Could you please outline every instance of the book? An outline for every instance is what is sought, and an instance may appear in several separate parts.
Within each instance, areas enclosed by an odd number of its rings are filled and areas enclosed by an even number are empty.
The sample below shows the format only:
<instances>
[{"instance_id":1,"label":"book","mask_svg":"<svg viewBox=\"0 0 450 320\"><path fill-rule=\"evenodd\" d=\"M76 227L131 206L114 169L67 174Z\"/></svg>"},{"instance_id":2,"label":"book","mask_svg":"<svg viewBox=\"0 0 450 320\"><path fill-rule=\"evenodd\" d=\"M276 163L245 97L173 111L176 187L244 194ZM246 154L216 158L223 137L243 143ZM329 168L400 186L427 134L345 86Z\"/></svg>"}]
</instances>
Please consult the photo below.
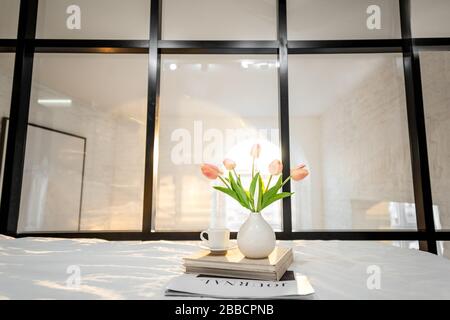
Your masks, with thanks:
<instances>
[{"instance_id":1,"label":"book","mask_svg":"<svg viewBox=\"0 0 450 320\"><path fill-rule=\"evenodd\" d=\"M219 298L232 299L300 299L298 298L308 299L315 292L307 277L299 273L291 271L287 271L280 281L271 281L249 280L230 278L222 278L190 274L185 274L175 277L166 285L165 292L166 296Z\"/></svg>"},{"instance_id":2,"label":"book","mask_svg":"<svg viewBox=\"0 0 450 320\"><path fill-rule=\"evenodd\" d=\"M279 281L293 261L292 248L276 247L269 257L264 259L251 259L247 258L237 249L230 250L223 256L211 255L209 251L203 250L189 257L184 258L184 265L187 273L237 278L274 281Z\"/></svg>"}]
</instances>

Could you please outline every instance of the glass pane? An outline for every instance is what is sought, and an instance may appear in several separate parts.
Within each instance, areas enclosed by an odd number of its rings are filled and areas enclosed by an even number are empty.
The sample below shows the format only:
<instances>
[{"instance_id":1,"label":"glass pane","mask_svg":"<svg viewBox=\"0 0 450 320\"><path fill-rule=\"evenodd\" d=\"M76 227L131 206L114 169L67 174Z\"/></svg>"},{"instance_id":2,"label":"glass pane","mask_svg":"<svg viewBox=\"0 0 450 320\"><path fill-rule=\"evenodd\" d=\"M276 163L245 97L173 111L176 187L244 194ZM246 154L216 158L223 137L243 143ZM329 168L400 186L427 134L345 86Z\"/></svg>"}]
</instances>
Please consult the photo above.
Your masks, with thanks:
<instances>
[{"instance_id":1,"label":"glass pane","mask_svg":"<svg viewBox=\"0 0 450 320\"><path fill-rule=\"evenodd\" d=\"M361 0L287 0L287 7L288 37L291 40L324 40L347 39L401 38L400 26L399 9L397 0L379 0L375 1Z\"/></svg>"},{"instance_id":2,"label":"glass pane","mask_svg":"<svg viewBox=\"0 0 450 320\"><path fill-rule=\"evenodd\" d=\"M413 240L404 241L396 240L389 241L391 240L387 241L380 241L380 242L385 244L394 246L396 247L410 249L419 250L419 241Z\"/></svg>"},{"instance_id":3,"label":"glass pane","mask_svg":"<svg viewBox=\"0 0 450 320\"><path fill-rule=\"evenodd\" d=\"M402 60L401 54L364 54L344 55L290 55L289 62L291 166L304 163L310 168L310 176L302 181L293 183L293 225L295 230L316 229L416 229L416 223L410 157Z\"/></svg>"},{"instance_id":4,"label":"glass pane","mask_svg":"<svg viewBox=\"0 0 450 320\"><path fill-rule=\"evenodd\" d=\"M19 12L20 0L0 0L0 38L17 38L17 32Z\"/></svg>"},{"instance_id":5,"label":"glass pane","mask_svg":"<svg viewBox=\"0 0 450 320\"><path fill-rule=\"evenodd\" d=\"M35 54L28 132L19 222L19 232L46 231L141 230L142 226L146 117L147 77L147 55L60 54Z\"/></svg>"},{"instance_id":6,"label":"glass pane","mask_svg":"<svg viewBox=\"0 0 450 320\"><path fill-rule=\"evenodd\" d=\"M450 241L438 241L437 244L438 250L438 254L446 258L450 259Z\"/></svg>"},{"instance_id":7,"label":"glass pane","mask_svg":"<svg viewBox=\"0 0 450 320\"><path fill-rule=\"evenodd\" d=\"M181 1L177 0L163 0L162 23L162 38L173 40L276 40L277 36L276 0L185 0Z\"/></svg>"},{"instance_id":8,"label":"glass pane","mask_svg":"<svg viewBox=\"0 0 450 320\"><path fill-rule=\"evenodd\" d=\"M437 229L450 229L450 119L450 96L449 92L450 82L450 52L421 52L420 56L425 118L426 124L429 162L432 191L432 195L434 206L435 225Z\"/></svg>"},{"instance_id":9,"label":"glass pane","mask_svg":"<svg viewBox=\"0 0 450 320\"><path fill-rule=\"evenodd\" d=\"M277 56L271 55L162 55L162 62L159 125L159 143L156 203L156 221L154 226L155 230L201 230L207 227L212 215L224 218L230 229L237 230L247 216L247 211L239 206L237 202L212 189L212 183L201 175L200 166L203 162L219 165L225 157L233 159L238 165L236 169L242 176L243 184L248 184L251 173L250 147L257 142L262 145L261 157L257 164L266 177L268 164L272 159L280 156L278 133L278 121ZM277 202L263 212L265 218L277 229L281 228L281 206Z\"/></svg>"},{"instance_id":10,"label":"glass pane","mask_svg":"<svg viewBox=\"0 0 450 320\"><path fill-rule=\"evenodd\" d=\"M12 86L13 80L14 58L14 54L8 53L0 53L0 115L1 119L0 126L0 130L1 134L0 141L1 168L0 173L0 192L3 184L3 176L4 160L6 148L7 132L8 128L6 119L9 117L10 112L11 100Z\"/></svg>"},{"instance_id":11,"label":"glass pane","mask_svg":"<svg viewBox=\"0 0 450 320\"><path fill-rule=\"evenodd\" d=\"M71 0L40 0L39 4L37 26L37 38L78 39L148 39L149 33L150 0L79 0L75 3Z\"/></svg>"},{"instance_id":12,"label":"glass pane","mask_svg":"<svg viewBox=\"0 0 450 320\"><path fill-rule=\"evenodd\" d=\"M450 37L450 0L435 0L431 1L427 0L411 0L411 15L412 33L414 37Z\"/></svg>"}]
</instances>

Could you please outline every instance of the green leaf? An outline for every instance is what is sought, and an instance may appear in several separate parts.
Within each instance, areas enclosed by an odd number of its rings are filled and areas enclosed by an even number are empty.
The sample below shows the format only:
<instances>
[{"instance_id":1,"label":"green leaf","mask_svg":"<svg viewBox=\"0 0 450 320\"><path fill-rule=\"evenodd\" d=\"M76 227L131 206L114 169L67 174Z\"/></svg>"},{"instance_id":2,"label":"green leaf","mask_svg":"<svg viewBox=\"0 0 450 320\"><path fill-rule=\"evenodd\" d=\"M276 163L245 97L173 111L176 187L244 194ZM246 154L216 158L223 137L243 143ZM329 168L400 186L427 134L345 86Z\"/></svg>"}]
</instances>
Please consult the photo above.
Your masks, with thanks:
<instances>
[{"instance_id":1,"label":"green leaf","mask_svg":"<svg viewBox=\"0 0 450 320\"><path fill-rule=\"evenodd\" d=\"M264 203L264 199L269 199L278 192L282 185L282 177L280 174L279 178L274 186L269 189L263 196L263 201Z\"/></svg>"},{"instance_id":2,"label":"green leaf","mask_svg":"<svg viewBox=\"0 0 450 320\"><path fill-rule=\"evenodd\" d=\"M240 203L240 205L244 206L245 208L245 203L242 202L234 191L228 188L219 186L213 186L213 188L224 193L228 195Z\"/></svg>"},{"instance_id":3,"label":"green leaf","mask_svg":"<svg viewBox=\"0 0 450 320\"><path fill-rule=\"evenodd\" d=\"M262 178L260 174L259 176L258 183L259 184L258 195L257 210L259 213L262 209L262 201L264 193L264 183Z\"/></svg>"},{"instance_id":4,"label":"green leaf","mask_svg":"<svg viewBox=\"0 0 450 320\"><path fill-rule=\"evenodd\" d=\"M245 198L247 205L248 203L247 209L248 207L251 211L253 209L254 205L252 198L250 195L249 191L246 190L243 186L241 180L241 176L239 175L236 176L238 177L237 182L238 186L242 189L243 193L244 196L245 194Z\"/></svg>"},{"instance_id":5,"label":"green leaf","mask_svg":"<svg viewBox=\"0 0 450 320\"><path fill-rule=\"evenodd\" d=\"M230 171L229 174L229 179L233 190L239 198L241 205L250 210L251 210L247 196L244 189L239 185L236 182L231 173Z\"/></svg>"},{"instance_id":6,"label":"green leaf","mask_svg":"<svg viewBox=\"0 0 450 320\"><path fill-rule=\"evenodd\" d=\"M241 180L241 176L239 175L237 175L237 179L236 181L239 188L244 192L241 193L240 191L241 196L243 196L247 204L249 204L251 207L250 202L250 198L248 193L243 186Z\"/></svg>"},{"instance_id":7,"label":"green leaf","mask_svg":"<svg viewBox=\"0 0 450 320\"><path fill-rule=\"evenodd\" d=\"M239 186L243 188L240 175L237 175L237 180L236 181Z\"/></svg>"},{"instance_id":8,"label":"green leaf","mask_svg":"<svg viewBox=\"0 0 450 320\"><path fill-rule=\"evenodd\" d=\"M236 200L240 202L239 198L238 197L234 191L228 188L220 186L213 186L213 188L226 194L230 196Z\"/></svg>"},{"instance_id":9,"label":"green leaf","mask_svg":"<svg viewBox=\"0 0 450 320\"><path fill-rule=\"evenodd\" d=\"M291 196L291 195L295 193L291 192L282 192L277 194L276 194L269 198L264 201L262 205L261 210L268 206L274 202L281 199Z\"/></svg>"},{"instance_id":10,"label":"green leaf","mask_svg":"<svg viewBox=\"0 0 450 320\"><path fill-rule=\"evenodd\" d=\"M256 187L259 177L259 173L256 173L256 174L253 178L251 182L249 191L250 199L252 205L254 208L254 198Z\"/></svg>"}]
</instances>

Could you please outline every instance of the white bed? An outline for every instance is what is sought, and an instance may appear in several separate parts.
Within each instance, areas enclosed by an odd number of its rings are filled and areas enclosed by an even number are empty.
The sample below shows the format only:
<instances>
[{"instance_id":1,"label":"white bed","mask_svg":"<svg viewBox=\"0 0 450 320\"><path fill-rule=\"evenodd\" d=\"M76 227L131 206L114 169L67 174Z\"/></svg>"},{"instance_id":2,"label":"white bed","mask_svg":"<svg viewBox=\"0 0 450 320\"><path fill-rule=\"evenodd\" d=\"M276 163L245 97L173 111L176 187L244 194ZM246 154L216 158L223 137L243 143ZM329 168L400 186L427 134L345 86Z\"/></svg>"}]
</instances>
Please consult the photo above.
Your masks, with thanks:
<instances>
[{"instance_id":1,"label":"white bed","mask_svg":"<svg viewBox=\"0 0 450 320\"><path fill-rule=\"evenodd\" d=\"M80 239L30 238L14 239L0 235L0 299L164 299L164 286L171 278L183 272L181 261L182 257L198 250L198 242L171 242L167 241L131 242L112 242L95 239ZM287 242L281 241L281 245L294 247L295 261L291 268L308 276L316 292L313 299L450 299L450 261L444 258L414 250L402 249L380 243L368 242L333 241L303 241ZM367 285L368 272L380 270L380 289L369 289ZM79 270L81 274L81 284L77 288L74 278Z\"/></svg>"}]
</instances>

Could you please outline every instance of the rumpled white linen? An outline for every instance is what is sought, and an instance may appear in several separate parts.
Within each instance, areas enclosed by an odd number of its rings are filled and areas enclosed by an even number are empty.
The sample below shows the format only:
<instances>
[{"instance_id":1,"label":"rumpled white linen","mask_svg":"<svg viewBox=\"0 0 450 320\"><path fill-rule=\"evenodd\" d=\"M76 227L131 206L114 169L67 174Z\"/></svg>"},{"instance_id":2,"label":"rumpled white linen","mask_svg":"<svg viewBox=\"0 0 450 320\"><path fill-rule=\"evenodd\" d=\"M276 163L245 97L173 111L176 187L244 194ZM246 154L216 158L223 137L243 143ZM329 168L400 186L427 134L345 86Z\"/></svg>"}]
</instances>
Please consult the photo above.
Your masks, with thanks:
<instances>
[{"instance_id":1,"label":"rumpled white linen","mask_svg":"<svg viewBox=\"0 0 450 320\"><path fill-rule=\"evenodd\" d=\"M96 239L65 239L32 237L16 239L0 235L0 299L164 299L164 287L169 280L183 272L182 257L199 250L199 242L151 241L108 241ZM279 245L294 247L295 260L290 269L300 272L308 277L316 292L312 299L450 299L450 260L417 250L403 249L375 242L351 241L279 241ZM374 271L379 274L379 290L373 279ZM81 274L79 287L74 280L78 270Z\"/></svg>"}]
</instances>

